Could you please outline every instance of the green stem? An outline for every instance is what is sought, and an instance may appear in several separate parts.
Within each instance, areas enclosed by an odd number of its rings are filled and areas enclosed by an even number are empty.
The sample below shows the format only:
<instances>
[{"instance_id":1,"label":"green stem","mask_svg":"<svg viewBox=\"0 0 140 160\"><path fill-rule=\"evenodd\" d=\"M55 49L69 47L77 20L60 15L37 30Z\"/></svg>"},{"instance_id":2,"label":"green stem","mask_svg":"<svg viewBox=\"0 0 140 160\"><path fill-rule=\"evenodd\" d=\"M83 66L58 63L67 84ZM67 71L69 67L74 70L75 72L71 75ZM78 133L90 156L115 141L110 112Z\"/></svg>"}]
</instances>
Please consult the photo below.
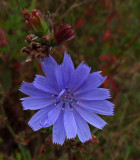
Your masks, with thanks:
<instances>
[{"instance_id":1,"label":"green stem","mask_svg":"<svg viewBox=\"0 0 140 160\"><path fill-rule=\"evenodd\" d=\"M36 0L32 0L31 3L30 10L33 10L35 8L36 4Z\"/></svg>"}]
</instances>

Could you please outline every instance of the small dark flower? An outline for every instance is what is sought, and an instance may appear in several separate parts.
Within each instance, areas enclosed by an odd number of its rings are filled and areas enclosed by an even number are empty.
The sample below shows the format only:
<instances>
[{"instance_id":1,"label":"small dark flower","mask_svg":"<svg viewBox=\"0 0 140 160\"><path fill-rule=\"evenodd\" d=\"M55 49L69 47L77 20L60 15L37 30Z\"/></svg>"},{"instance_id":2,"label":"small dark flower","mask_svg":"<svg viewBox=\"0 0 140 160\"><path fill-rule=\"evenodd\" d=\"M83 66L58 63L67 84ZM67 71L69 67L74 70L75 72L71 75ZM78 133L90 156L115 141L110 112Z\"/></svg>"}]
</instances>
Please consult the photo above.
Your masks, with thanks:
<instances>
[{"instance_id":1,"label":"small dark flower","mask_svg":"<svg viewBox=\"0 0 140 160\"><path fill-rule=\"evenodd\" d=\"M54 38L57 43L57 44L61 44L62 42L70 40L74 38L75 36L74 32L70 24L65 24L67 25L61 25L56 33L55 32Z\"/></svg>"}]
</instances>

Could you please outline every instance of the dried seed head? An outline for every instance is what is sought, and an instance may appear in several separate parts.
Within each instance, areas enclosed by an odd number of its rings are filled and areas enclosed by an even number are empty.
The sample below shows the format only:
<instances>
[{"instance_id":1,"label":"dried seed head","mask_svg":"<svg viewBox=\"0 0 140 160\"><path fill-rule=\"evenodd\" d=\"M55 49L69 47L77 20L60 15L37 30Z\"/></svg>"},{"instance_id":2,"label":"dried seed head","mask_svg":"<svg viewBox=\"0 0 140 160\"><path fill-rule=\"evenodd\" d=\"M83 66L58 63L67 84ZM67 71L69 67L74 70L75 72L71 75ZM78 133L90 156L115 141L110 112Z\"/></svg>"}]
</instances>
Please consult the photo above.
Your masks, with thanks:
<instances>
[{"instance_id":1,"label":"dried seed head","mask_svg":"<svg viewBox=\"0 0 140 160\"><path fill-rule=\"evenodd\" d=\"M40 44L42 43L35 42L31 42L29 46L27 47L23 47L21 51L22 52L28 55L28 59L27 57L26 62L30 61L34 59L40 59L44 60L45 57L49 55L50 49L50 48L45 45Z\"/></svg>"}]
</instances>

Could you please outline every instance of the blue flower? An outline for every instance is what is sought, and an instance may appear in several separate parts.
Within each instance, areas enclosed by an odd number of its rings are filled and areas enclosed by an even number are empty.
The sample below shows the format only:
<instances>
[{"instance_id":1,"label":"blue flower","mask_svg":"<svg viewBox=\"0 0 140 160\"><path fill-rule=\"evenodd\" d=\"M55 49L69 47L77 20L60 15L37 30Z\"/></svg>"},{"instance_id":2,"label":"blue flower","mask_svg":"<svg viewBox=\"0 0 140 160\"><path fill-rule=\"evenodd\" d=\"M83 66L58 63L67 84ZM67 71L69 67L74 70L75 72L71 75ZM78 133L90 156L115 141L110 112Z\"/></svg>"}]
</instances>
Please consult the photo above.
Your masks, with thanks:
<instances>
[{"instance_id":1,"label":"blue flower","mask_svg":"<svg viewBox=\"0 0 140 160\"><path fill-rule=\"evenodd\" d=\"M107 123L96 114L107 115L113 115L113 111L114 105L110 102L105 99L110 99L110 93L108 89L98 88L105 80L107 78L101 76L100 72L96 72L90 73L91 68L90 68L85 64L83 62L75 69L72 61L69 55L65 53L63 63L59 66L54 59L50 56L43 61L41 61L42 68L44 73L45 73L46 77L40 75L36 75L33 83L23 82L21 86L20 91L28 95L29 97L22 98L22 103L24 110L38 110L31 119L28 124L35 131L53 125L53 143L59 144L63 145L65 138L70 139L78 136L81 142L88 141L91 137L91 133L88 124L89 123L97 128L102 129Z\"/></svg>"}]
</instances>

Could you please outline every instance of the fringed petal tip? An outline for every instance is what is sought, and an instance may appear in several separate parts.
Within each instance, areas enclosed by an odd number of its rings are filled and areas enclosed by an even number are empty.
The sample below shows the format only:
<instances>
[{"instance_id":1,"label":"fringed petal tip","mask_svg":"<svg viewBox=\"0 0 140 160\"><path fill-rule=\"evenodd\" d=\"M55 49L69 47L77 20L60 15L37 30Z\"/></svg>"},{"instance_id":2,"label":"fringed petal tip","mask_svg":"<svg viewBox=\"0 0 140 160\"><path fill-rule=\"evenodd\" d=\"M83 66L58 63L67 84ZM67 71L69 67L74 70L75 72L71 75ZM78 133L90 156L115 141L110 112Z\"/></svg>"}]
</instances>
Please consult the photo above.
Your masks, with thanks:
<instances>
[{"instance_id":1,"label":"fringed petal tip","mask_svg":"<svg viewBox=\"0 0 140 160\"><path fill-rule=\"evenodd\" d=\"M74 136L70 137L66 137L68 140L73 139L77 136L77 134Z\"/></svg>"},{"instance_id":2,"label":"fringed petal tip","mask_svg":"<svg viewBox=\"0 0 140 160\"><path fill-rule=\"evenodd\" d=\"M62 143L53 141L53 144L63 146L65 142L65 141ZM92 139L92 137L91 137L86 140L81 141L83 140L79 140L83 143L85 143ZM72 137L74 138L69 138L71 139L67 138L68 140L73 139L76 137Z\"/></svg>"},{"instance_id":3,"label":"fringed petal tip","mask_svg":"<svg viewBox=\"0 0 140 160\"><path fill-rule=\"evenodd\" d=\"M105 124L98 129L102 130L107 124L106 121Z\"/></svg>"},{"instance_id":4,"label":"fringed petal tip","mask_svg":"<svg viewBox=\"0 0 140 160\"><path fill-rule=\"evenodd\" d=\"M34 79L32 83L34 86L35 87L35 85L34 85L36 80L36 78L37 78L41 75L35 75Z\"/></svg>"},{"instance_id":5,"label":"fringed petal tip","mask_svg":"<svg viewBox=\"0 0 140 160\"><path fill-rule=\"evenodd\" d=\"M64 55L68 55L69 57L69 55L65 49L64 54Z\"/></svg>"},{"instance_id":6,"label":"fringed petal tip","mask_svg":"<svg viewBox=\"0 0 140 160\"><path fill-rule=\"evenodd\" d=\"M102 71L97 71L92 73L97 74L101 76L101 78L104 78L104 82L106 80L107 76L102 77L104 76L100 73L102 73Z\"/></svg>"},{"instance_id":7,"label":"fringed petal tip","mask_svg":"<svg viewBox=\"0 0 140 160\"><path fill-rule=\"evenodd\" d=\"M114 111L113 109L112 114L109 115L112 116L114 115Z\"/></svg>"},{"instance_id":8,"label":"fringed petal tip","mask_svg":"<svg viewBox=\"0 0 140 160\"><path fill-rule=\"evenodd\" d=\"M25 98L20 98L21 101L24 101L27 97L23 97ZM21 102L21 103L22 103L23 102Z\"/></svg>"},{"instance_id":9,"label":"fringed petal tip","mask_svg":"<svg viewBox=\"0 0 140 160\"><path fill-rule=\"evenodd\" d=\"M28 125L33 131L37 131L40 130L41 128L40 129L36 129L30 124L30 121L28 122ZM42 128L43 128L43 127Z\"/></svg>"},{"instance_id":10,"label":"fringed petal tip","mask_svg":"<svg viewBox=\"0 0 140 160\"><path fill-rule=\"evenodd\" d=\"M102 71L97 71L95 72L92 73L98 74L102 73Z\"/></svg>"},{"instance_id":11,"label":"fringed petal tip","mask_svg":"<svg viewBox=\"0 0 140 160\"><path fill-rule=\"evenodd\" d=\"M63 146L64 145L64 141L63 143L55 142L53 140L53 144Z\"/></svg>"},{"instance_id":12,"label":"fringed petal tip","mask_svg":"<svg viewBox=\"0 0 140 160\"><path fill-rule=\"evenodd\" d=\"M23 92L22 91L22 90L24 86L24 85L28 84L28 82L22 81L21 85L20 83L19 91Z\"/></svg>"},{"instance_id":13,"label":"fringed petal tip","mask_svg":"<svg viewBox=\"0 0 140 160\"><path fill-rule=\"evenodd\" d=\"M39 131L35 129L29 124L31 123L28 123L29 127L34 131Z\"/></svg>"},{"instance_id":14,"label":"fringed petal tip","mask_svg":"<svg viewBox=\"0 0 140 160\"><path fill-rule=\"evenodd\" d=\"M107 76L103 77L103 84L107 78Z\"/></svg>"},{"instance_id":15,"label":"fringed petal tip","mask_svg":"<svg viewBox=\"0 0 140 160\"><path fill-rule=\"evenodd\" d=\"M83 141L79 140L83 143L85 143L92 139L92 137L89 138L89 139Z\"/></svg>"},{"instance_id":16,"label":"fringed petal tip","mask_svg":"<svg viewBox=\"0 0 140 160\"><path fill-rule=\"evenodd\" d=\"M21 99L25 99L23 98L19 99L23 101L21 102L23 109L24 110L31 110L28 108L24 107L24 100Z\"/></svg>"}]
</instances>

